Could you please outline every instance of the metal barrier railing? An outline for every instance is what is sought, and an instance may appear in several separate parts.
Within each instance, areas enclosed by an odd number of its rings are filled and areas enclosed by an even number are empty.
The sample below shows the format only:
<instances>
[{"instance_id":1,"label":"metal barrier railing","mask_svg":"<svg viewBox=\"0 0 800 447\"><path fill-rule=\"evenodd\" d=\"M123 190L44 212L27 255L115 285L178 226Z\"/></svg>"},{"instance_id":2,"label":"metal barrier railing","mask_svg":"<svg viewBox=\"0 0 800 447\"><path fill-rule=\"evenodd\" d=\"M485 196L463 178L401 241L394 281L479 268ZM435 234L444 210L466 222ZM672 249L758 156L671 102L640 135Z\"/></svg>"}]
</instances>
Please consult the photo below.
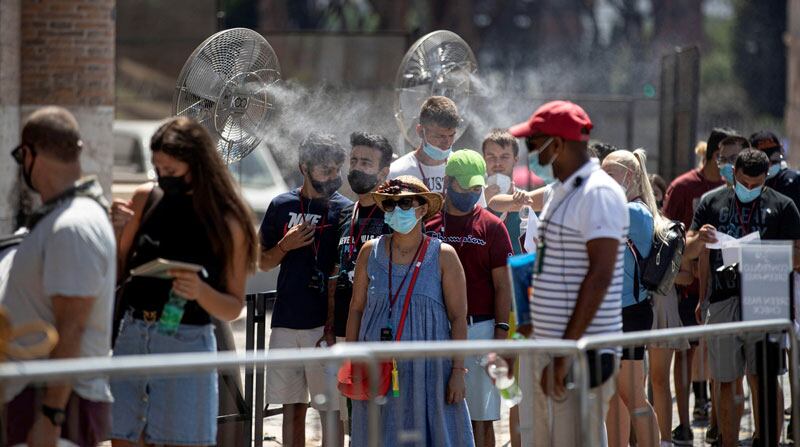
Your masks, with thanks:
<instances>
[{"instance_id":1,"label":"metal barrier railing","mask_svg":"<svg viewBox=\"0 0 800 447\"><path fill-rule=\"evenodd\" d=\"M344 343L325 349L263 350L265 328L254 325L255 332L247 335L247 345L255 347L256 351L207 353L158 354L129 356L0 363L0 383L10 383L22 380L29 382L62 381L75 378L103 376L111 377L176 375L204 371L239 371L243 367L247 373L245 381L245 397L252 423L248 424L246 440L248 446L253 442L252 429L256 428L256 442L263 436L263 415L256 410L264 408L264 368L300 365L323 362L337 366L347 359L365 362L377 373L378 361L394 358L400 360L419 360L423 358L481 355L491 352L507 356L567 356L574 357L574 379L580 399L579 419L582 427L588 427L589 411L588 367L585 353L593 349L636 345L674 340L708 338L749 333L786 332L791 334L791 374L794 417L800 416L800 386L797 368L798 363L797 337L789 320L768 320L638 332L609 336L588 336L577 341L557 340L467 341ZM380 445L380 427L378 402L374 399L369 404L369 445ZM583 436L580 445L589 445L589 437ZM253 318L257 319L260 314L254 309ZM337 394L334 384L330 396ZM795 440L798 436L799 427L795 427ZM530 406L533 399L527 399Z\"/></svg>"}]
</instances>

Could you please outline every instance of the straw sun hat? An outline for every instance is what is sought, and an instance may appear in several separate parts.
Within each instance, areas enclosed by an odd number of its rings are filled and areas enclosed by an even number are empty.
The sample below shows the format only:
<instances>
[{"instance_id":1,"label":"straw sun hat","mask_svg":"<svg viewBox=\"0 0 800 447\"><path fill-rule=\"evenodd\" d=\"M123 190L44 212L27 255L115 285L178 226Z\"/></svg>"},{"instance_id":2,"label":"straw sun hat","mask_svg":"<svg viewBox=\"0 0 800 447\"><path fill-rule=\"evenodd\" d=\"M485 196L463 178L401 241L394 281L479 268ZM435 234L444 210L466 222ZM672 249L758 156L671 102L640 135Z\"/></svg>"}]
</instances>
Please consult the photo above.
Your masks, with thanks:
<instances>
[{"instance_id":1,"label":"straw sun hat","mask_svg":"<svg viewBox=\"0 0 800 447\"><path fill-rule=\"evenodd\" d=\"M422 197L428 205L428 210L426 215L421 219L424 221L430 219L442 209L443 199L439 193L431 192L418 178L411 176L400 176L395 179L389 180L380 185L376 192L372 193L373 198L381 210L385 211L382 202L388 198L397 198L407 196L415 196Z\"/></svg>"}]
</instances>

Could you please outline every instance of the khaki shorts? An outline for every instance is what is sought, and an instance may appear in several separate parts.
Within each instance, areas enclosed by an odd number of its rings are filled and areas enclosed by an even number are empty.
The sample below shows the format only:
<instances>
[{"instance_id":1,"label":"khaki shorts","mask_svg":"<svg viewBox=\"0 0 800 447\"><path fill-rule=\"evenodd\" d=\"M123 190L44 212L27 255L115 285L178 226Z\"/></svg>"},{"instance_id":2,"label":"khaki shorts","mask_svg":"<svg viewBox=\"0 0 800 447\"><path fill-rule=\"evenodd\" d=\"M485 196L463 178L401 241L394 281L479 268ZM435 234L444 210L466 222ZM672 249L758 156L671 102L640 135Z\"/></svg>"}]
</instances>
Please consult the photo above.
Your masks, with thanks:
<instances>
[{"instance_id":1,"label":"khaki shorts","mask_svg":"<svg viewBox=\"0 0 800 447\"><path fill-rule=\"evenodd\" d=\"M711 375L713 379L724 383L732 382L742 377L746 374L751 375L757 374L759 360L756 354L756 344L764 339L764 335L757 333L708 338L706 342L708 347L708 357ZM705 320L706 324L737 322L741 321L740 297L732 297L721 301L709 304ZM787 369L783 366L779 369L779 374L785 373ZM782 340L786 338L776 334L770 334L771 337L777 337ZM780 345L785 348L784 342Z\"/></svg>"},{"instance_id":2,"label":"khaki shorts","mask_svg":"<svg viewBox=\"0 0 800 447\"><path fill-rule=\"evenodd\" d=\"M329 367L320 361L316 363L307 363L303 366L293 367L267 367L266 376L266 399L268 404L285 404L310 403L312 407L320 411L338 410L340 405L339 393L336 384L336 371L334 367ZM324 327L303 330L283 328L272 328L270 334L269 349L313 348L322 336Z\"/></svg>"},{"instance_id":3,"label":"khaki shorts","mask_svg":"<svg viewBox=\"0 0 800 447\"><path fill-rule=\"evenodd\" d=\"M616 372L601 385L589 390L589 426L576 429L580 424L579 396L577 390L568 391L565 400L558 402L549 398L543 393L540 383L542 370L549 364L549 358L537 356L533 357L523 356L520 360L520 387L523 392L523 399L519 408L520 420L519 426L522 444L526 446L543 447L590 445L595 446L607 446L605 421L610 399L615 394ZM588 437L587 443L579 444L579 436Z\"/></svg>"}]
</instances>

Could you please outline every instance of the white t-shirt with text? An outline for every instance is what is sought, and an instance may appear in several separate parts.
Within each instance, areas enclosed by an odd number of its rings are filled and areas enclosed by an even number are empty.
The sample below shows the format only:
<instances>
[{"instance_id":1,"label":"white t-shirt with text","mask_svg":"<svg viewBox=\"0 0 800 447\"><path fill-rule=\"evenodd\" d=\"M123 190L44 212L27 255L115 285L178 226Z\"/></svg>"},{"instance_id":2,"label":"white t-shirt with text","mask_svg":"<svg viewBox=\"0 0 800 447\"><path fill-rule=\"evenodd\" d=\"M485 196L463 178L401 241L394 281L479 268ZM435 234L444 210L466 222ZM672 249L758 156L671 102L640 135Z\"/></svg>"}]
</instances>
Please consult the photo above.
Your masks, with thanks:
<instances>
[{"instance_id":1,"label":"white t-shirt with text","mask_svg":"<svg viewBox=\"0 0 800 447\"><path fill-rule=\"evenodd\" d=\"M424 165L417 158L415 152L411 152L400 157L390 164L390 168L389 179L394 179L400 176L409 175L422 180L431 192L444 193L444 182L446 163L433 166Z\"/></svg>"}]
</instances>

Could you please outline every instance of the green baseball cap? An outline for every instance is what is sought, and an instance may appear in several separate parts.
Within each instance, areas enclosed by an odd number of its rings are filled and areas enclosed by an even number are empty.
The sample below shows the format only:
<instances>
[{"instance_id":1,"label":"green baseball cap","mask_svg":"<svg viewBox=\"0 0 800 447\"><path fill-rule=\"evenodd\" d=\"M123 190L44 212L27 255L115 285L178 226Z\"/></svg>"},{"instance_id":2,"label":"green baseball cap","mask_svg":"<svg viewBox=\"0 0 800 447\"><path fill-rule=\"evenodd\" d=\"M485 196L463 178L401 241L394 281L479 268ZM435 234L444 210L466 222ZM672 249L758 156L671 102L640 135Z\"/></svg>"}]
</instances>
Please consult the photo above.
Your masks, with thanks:
<instances>
[{"instance_id":1,"label":"green baseball cap","mask_svg":"<svg viewBox=\"0 0 800 447\"><path fill-rule=\"evenodd\" d=\"M482 156L476 151L469 149L461 149L451 154L447 161L445 175L454 177L462 188L468 189L477 186L486 186L485 173L486 175L486 165Z\"/></svg>"}]
</instances>

